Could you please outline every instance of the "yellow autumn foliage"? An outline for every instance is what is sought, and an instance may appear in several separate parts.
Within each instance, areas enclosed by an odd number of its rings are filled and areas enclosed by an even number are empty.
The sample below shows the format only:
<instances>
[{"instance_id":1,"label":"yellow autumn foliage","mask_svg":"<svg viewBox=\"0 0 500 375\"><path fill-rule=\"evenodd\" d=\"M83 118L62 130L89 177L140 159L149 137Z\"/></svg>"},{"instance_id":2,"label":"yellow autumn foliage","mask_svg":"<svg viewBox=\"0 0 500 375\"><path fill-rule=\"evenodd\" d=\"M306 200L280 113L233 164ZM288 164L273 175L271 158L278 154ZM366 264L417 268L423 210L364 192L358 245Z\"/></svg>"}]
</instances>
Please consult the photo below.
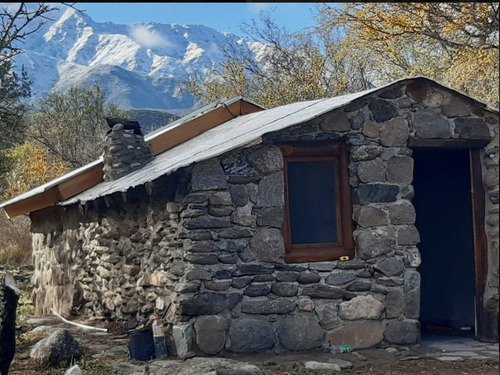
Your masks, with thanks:
<instances>
[{"instance_id":1,"label":"yellow autumn foliage","mask_svg":"<svg viewBox=\"0 0 500 375\"><path fill-rule=\"evenodd\" d=\"M354 76L337 52L329 54L322 53L316 48L309 47L304 43L296 48L287 50L280 49L272 55L265 68L248 67L249 63L240 56L230 58L217 69L206 76L192 75L188 81L184 83L183 89L201 99L204 105L223 98L231 98L235 96L243 96L253 100L267 108L305 100L309 100L345 94L350 86L347 77L348 73Z\"/></svg>"},{"instance_id":2,"label":"yellow autumn foliage","mask_svg":"<svg viewBox=\"0 0 500 375\"><path fill-rule=\"evenodd\" d=\"M193 74L188 81L183 83L183 91L191 93L205 104L224 98L229 98L239 95L251 99L268 108L295 102L335 96L365 90L371 86L364 73L371 62L356 55L345 53L344 40L335 36L310 33L307 29L294 34L279 26L267 15L262 15L260 24L254 22L250 25L245 25L245 33L250 39L261 43L258 54L254 55L246 48L230 49L224 52L226 61L208 74Z\"/></svg>"},{"instance_id":3,"label":"yellow autumn foliage","mask_svg":"<svg viewBox=\"0 0 500 375\"><path fill-rule=\"evenodd\" d=\"M372 68L388 78L397 78L414 75L426 75L488 104L493 107L498 107L499 99L498 89L499 75L499 34L498 3L465 2L445 3L430 3L379 2L375 3L348 3L334 6L322 5L317 13L318 31L325 32L342 29L352 51L363 51L379 62Z\"/></svg>"},{"instance_id":4,"label":"yellow autumn foliage","mask_svg":"<svg viewBox=\"0 0 500 375\"><path fill-rule=\"evenodd\" d=\"M5 155L11 167L6 177L6 187L4 191L4 199L9 199L51 180L69 171L68 166L51 155L46 148L31 142L26 142L23 144L12 148L6 151Z\"/></svg>"}]
</instances>

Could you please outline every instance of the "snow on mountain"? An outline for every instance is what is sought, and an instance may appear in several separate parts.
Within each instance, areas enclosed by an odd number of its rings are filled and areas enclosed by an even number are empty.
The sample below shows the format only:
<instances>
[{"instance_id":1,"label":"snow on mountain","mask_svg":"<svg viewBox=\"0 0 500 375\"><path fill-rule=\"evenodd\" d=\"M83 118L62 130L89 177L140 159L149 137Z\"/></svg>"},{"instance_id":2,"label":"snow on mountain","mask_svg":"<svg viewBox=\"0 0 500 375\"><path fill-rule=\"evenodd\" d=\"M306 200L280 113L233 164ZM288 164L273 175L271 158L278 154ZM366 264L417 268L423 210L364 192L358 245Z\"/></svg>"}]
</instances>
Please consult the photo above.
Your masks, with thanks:
<instances>
[{"instance_id":1,"label":"snow on mountain","mask_svg":"<svg viewBox=\"0 0 500 375\"><path fill-rule=\"evenodd\" d=\"M68 8L51 15L56 19L47 23L36 33L27 38L21 46L26 52L15 57L15 62L17 69L24 65L33 83L31 103L35 103L51 91L62 92L74 85L87 87L97 83L106 91L107 100L117 103L121 108L145 108L175 110L179 111L191 109L196 104L192 96L186 93L180 92L179 83L195 72L204 73L212 70L225 59L221 47L229 45L235 48L242 48L258 55L262 54L263 45L259 43L247 43L232 33L222 33L202 25L162 24L152 23L125 25L95 22L87 15L72 8Z\"/></svg>"}]
</instances>

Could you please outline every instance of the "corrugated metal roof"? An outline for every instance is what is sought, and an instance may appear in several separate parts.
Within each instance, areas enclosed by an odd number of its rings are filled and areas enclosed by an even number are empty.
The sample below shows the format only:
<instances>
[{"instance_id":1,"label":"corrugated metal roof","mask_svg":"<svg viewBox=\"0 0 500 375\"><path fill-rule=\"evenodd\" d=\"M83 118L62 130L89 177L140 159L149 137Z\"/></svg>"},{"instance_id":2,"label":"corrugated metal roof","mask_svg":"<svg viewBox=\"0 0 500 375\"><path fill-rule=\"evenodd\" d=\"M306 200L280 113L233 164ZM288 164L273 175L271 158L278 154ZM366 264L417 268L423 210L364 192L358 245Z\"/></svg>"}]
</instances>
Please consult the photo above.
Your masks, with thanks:
<instances>
[{"instance_id":1,"label":"corrugated metal roof","mask_svg":"<svg viewBox=\"0 0 500 375\"><path fill-rule=\"evenodd\" d=\"M101 183L59 204L64 205L69 205L80 202L85 203L113 193L126 191L131 188L154 180L163 175L170 174L179 169L194 163L214 157L257 140L264 134L284 129L307 121L351 102L356 99L381 89L377 88L352 94L326 99L298 102L234 118L187 141L159 155L141 169L114 181Z\"/></svg>"},{"instance_id":2,"label":"corrugated metal roof","mask_svg":"<svg viewBox=\"0 0 500 375\"><path fill-rule=\"evenodd\" d=\"M347 104L357 99L410 79L402 79L384 86L356 93L326 99L298 102L235 118L203 133L159 155L152 161L141 169L115 181L101 183L59 204L68 205L79 202L84 203L109 194L125 191L133 187L141 185L154 180L163 175L170 174L181 168L222 154L234 149L248 144L258 139L264 134L277 131L303 123Z\"/></svg>"},{"instance_id":3,"label":"corrugated metal roof","mask_svg":"<svg viewBox=\"0 0 500 375\"><path fill-rule=\"evenodd\" d=\"M106 195L127 190L154 180L163 175L172 173L182 167L219 155L257 140L264 134L284 129L305 122L349 103L355 100L394 85L419 79L424 79L465 98L490 111L498 114L497 110L492 109L460 92L446 87L426 77L412 77L398 80L386 85L356 93L331 98L300 102L282 106L234 118L158 155L149 163L139 170L131 173L117 180L109 182L102 182L58 204L69 205L80 202L85 203ZM175 128L220 106L225 106L243 98L235 98L226 102L215 102L145 136L146 141L150 140ZM83 170L89 169L102 161L101 159L81 168L1 204L0 208L43 192L63 181L70 179Z\"/></svg>"}]
</instances>

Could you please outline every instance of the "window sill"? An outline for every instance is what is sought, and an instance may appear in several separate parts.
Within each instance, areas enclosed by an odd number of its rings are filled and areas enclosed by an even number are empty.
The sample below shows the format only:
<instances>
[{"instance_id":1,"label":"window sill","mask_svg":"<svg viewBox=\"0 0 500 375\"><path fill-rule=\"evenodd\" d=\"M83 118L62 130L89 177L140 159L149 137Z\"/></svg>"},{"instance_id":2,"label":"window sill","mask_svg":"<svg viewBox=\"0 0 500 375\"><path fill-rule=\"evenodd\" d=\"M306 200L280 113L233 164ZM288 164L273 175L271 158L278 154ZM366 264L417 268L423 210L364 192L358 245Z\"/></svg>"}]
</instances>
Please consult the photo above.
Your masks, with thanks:
<instances>
[{"instance_id":1,"label":"window sill","mask_svg":"<svg viewBox=\"0 0 500 375\"><path fill-rule=\"evenodd\" d=\"M316 262L323 261L330 261L337 260L343 256L347 256L351 259L353 259L355 254L354 249L334 248L326 248L320 249L314 248L316 249L308 249L294 250L285 254L285 262L288 263Z\"/></svg>"}]
</instances>

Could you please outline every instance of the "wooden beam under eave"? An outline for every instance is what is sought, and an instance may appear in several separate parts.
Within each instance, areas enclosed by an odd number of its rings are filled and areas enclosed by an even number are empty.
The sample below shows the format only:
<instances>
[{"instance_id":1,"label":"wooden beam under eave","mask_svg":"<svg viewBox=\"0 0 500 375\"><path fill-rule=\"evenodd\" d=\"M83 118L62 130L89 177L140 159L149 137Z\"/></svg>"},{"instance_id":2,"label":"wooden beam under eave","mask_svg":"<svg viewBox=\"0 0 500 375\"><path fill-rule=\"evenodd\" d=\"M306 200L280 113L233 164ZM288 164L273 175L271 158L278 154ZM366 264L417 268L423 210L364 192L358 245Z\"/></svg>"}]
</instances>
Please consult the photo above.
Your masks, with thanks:
<instances>
[{"instance_id":1,"label":"wooden beam under eave","mask_svg":"<svg viewBox=\"0 0 500 375\"><path fill-rule=\"evenodd\" d=\"M149 145L153 155L157 155L182 143L235 117L240 114L240 100L226 107L220 107L168 131L150 140Z\"/></svg>"},{"instance_id":2,"label":"wooden beam under eave","mask_svg":"<svg viewBox=\"0 0 500 375\"><path fill-rule=\"evenodd\" d=\"M35 211L52 206L56 202L61 200L61 196L59 190L57 186L55 186L42 193L36 195L3 207L5 211L8 218L11 218L25 213Z\"/></svg>"},{"instance_id":3,"label":"wooden beam under eave","mask_svg":"<svg viewBox=\"0 0 500 375\"><path fill-rule=\"evenodd\" d=\"M265 109L254 104L244 101L239 101L241 102L240 113L238 114L243 115L244 115L252 113L257 112L264 110Z\"/></svg>"},{"instance_id":4,"label":"wooden beam under eave","mask_svg":"<svg viewBox=\"0 0 500 375\"><path fill-rule=\"evenodd\" d=\"M94 186L103 181L103 162L102 162L85 171L80 174L73 177L72 178L62 182L58 186L62 200L67 199L89 188Z\"/></svg>"}]
</instances>

